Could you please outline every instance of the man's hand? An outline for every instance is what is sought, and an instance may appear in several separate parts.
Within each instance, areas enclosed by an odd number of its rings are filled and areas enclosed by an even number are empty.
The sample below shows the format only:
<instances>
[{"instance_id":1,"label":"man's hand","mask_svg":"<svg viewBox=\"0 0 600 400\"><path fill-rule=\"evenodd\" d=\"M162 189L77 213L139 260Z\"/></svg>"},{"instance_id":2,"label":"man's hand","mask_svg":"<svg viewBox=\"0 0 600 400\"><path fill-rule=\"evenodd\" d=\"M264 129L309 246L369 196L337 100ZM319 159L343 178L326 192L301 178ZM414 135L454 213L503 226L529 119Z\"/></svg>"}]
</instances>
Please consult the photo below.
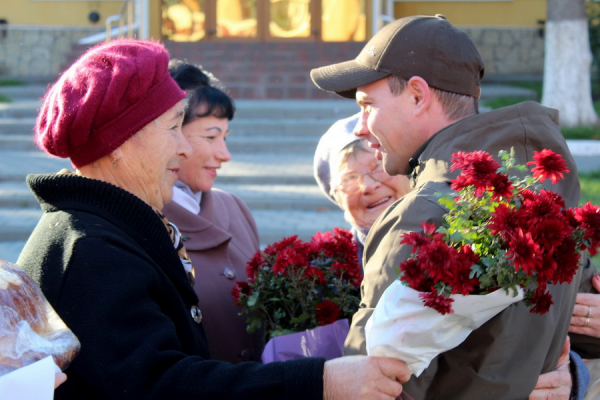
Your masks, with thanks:
<instances>
[{"instance_id":1,"label":"man's hand","mask_svg":"<svg viewBox=\"0 0 600 400\"><path fill-rule=\"evenodd\" d=\"M411 374L404 362L394 359L382 357L354 356L348 356L326 361L324 371L324 400L349 399L392 400L398 397L402 391L402 383L407 382Z\"/></svg>"},{"instance_id":2,"label":"man's hand","mask_svg":"<svg viewBox=\"0 0 600 400\"><path fill-rule=\"evenodd\" d=\"M557 367L554 371L540 375L538 381L534 390L529 397L529 400L568 400L570 396L572 384L572 380L569 366L570 362L569 360L570 342L569 337L567 337L560 357L558 361Z\"/></svg>"},{"instance_id":3,"label":"man's hand","mask_svg":"<svg viewBox=\"0 0 600 400\"><path fill-rule=\"evenodd\" d=\"M573 314L569 328L569 332L581 334L600 338L600 294L586 293L579 293L576 298L576 303L574 307ZM592 280L593 287L600 292L600 276L596 275Z\"/></svg>"}]
</instances>

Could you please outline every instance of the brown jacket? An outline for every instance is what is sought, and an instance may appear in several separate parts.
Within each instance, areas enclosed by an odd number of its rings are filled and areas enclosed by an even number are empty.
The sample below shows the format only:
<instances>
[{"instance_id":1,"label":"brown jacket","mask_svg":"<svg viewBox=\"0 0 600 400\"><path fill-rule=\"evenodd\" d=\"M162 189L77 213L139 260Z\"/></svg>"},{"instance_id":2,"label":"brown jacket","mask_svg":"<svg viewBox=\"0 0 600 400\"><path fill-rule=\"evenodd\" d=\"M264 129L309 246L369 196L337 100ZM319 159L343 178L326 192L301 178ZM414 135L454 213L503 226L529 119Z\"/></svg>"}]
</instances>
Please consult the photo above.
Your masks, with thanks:
<instances>
[{"instance_id":1,"label":"brown jacket","mask_svg":"<svg viewBox=\"0 0 600 400\"><path fill-rule=\"evenodd\" d=\"M233 305L232 289L236 281L246 281L245 265L259 248L259 238L255 222L247 206L235 195L215 189L202 193L201 212L196 216L173 201L163 208L164 215L178 227L184 239L184 244L192 262L195 271L196 281L194 288L199 298L199 304L203 317L203 324L210 350L213 359L235 363L250 360L259 361L262 349L259 334L249 335L246 331L245 317L238 316L239 308Z\"/></svg>"},{"instance_id":2,"label":"brown jacket","mask_svg":"<svg viewBox=\"0 0 600 400\"><path fill-rule=\"evenodd\" d=\"M449 183L460 171L449 172L451 156L453 152L483 150L496 157L501 150L515 149L517 162L523 164L533 159L533 152L547 148L561 154L566 158L570 171L564 180L553 186L547 179L543 186L562 194L568 207L579 205L580 189L575 162L558 127L558 112L533 102L527 102L464 119L442 130L420 149L419 164L411 174L412 191L387 209L378 219L370 230L364 253L365 276L362 286L362 308L354 315L350 332L345 344L345 354L365 354L364 326L385 289L397 277L396 268L411 253L411 246L400 245L401 235L409 231L421 231L421 221L427 221L439 225L446 210L440 206L434 193L451 191ZM475 331L459 347L437 356L419 378L412 377L404 386L404 390L414 399L498 399L507 400L528 398L540 374L555 369L568 329L577 290L591 291L590 279L595 268L588 266L579 271L572 284L550 287L554 302L549 313L542 316L531 314L523 304L508 308ZM592 353L600 352L600 340L592 340L587 349ZM580 338L572 338L572 347L576 349Z\"/></svg>"}]
</instances>

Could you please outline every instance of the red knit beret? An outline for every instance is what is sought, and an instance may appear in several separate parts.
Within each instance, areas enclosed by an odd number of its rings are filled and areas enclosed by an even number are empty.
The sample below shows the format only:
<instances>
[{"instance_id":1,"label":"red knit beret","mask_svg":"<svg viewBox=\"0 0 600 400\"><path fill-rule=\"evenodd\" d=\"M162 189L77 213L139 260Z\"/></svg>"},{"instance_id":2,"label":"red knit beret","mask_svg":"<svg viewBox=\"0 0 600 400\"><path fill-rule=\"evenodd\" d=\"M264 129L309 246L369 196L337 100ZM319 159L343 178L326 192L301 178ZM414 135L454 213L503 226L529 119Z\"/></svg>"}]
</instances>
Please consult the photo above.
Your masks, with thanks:
<instances>
[{"instance_id":1,"label":"red knit beret","mask_svg":"<svg viewBox=\"0 0 600 400\"><path fill-rule=\"evenodd\" d=\"M84 166L109 154L149 123L164 113L186 96L170 76L168 69L169 55L163 45L154 41L143 41L131 39L121 39L98 45L90 49L74 63L46 93L36 122L35 139L38 146L51 155L70 159L75 168Z\"/></svg>"}]
</instances>

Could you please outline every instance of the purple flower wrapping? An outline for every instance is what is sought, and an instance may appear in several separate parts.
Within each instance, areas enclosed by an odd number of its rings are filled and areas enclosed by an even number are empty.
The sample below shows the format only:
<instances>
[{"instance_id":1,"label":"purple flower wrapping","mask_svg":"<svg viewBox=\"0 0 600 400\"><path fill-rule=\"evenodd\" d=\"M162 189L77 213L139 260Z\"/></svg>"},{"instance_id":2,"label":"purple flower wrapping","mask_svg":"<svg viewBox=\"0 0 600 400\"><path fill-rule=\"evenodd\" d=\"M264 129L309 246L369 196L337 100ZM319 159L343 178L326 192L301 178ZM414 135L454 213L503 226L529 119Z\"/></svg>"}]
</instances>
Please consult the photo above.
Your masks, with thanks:
<instances>
[{"instance_id":1,"label":"purple flower wrapping","mask_svg":"<svg viewBox=\"0 0 600 400\"><path fill-rule=\"evenodd\" d=\"M266 345L261 358L264 364L276 361L284 361L301 358L312 357L321 357L328 360L342 356L343 345L349 330L349 324L348 319L341 319L331 324L315 328L292 334L276 337L269 340Z\"/></svg>"}]
</instances>

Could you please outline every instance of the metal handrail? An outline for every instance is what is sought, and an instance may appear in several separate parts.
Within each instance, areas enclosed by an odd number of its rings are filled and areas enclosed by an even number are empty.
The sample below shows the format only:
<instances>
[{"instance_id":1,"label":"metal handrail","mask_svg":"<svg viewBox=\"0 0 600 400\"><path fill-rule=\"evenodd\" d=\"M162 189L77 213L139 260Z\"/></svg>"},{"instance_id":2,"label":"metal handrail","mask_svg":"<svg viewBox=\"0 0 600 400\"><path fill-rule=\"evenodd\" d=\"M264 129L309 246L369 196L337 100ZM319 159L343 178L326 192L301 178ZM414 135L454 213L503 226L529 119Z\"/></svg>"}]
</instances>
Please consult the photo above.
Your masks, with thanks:
<instances>
[{"instance_id":1,"label":"metal handrail","mask_svg":"<svg viewBox=\"0 0 600 400\"><path fill-rule=\"evenodd\" d=\"M110 41L112 36L112 25L115 21L119 23L118 37L122 37L123 35L124 16L127 11L127 27L128 33L127 37L133 38L133 28L134 20L133 0L125 0L120 10L119 14L110 16L106 18L105 22L106 28L106 41Z\"/></svg>"}]
</instances>

